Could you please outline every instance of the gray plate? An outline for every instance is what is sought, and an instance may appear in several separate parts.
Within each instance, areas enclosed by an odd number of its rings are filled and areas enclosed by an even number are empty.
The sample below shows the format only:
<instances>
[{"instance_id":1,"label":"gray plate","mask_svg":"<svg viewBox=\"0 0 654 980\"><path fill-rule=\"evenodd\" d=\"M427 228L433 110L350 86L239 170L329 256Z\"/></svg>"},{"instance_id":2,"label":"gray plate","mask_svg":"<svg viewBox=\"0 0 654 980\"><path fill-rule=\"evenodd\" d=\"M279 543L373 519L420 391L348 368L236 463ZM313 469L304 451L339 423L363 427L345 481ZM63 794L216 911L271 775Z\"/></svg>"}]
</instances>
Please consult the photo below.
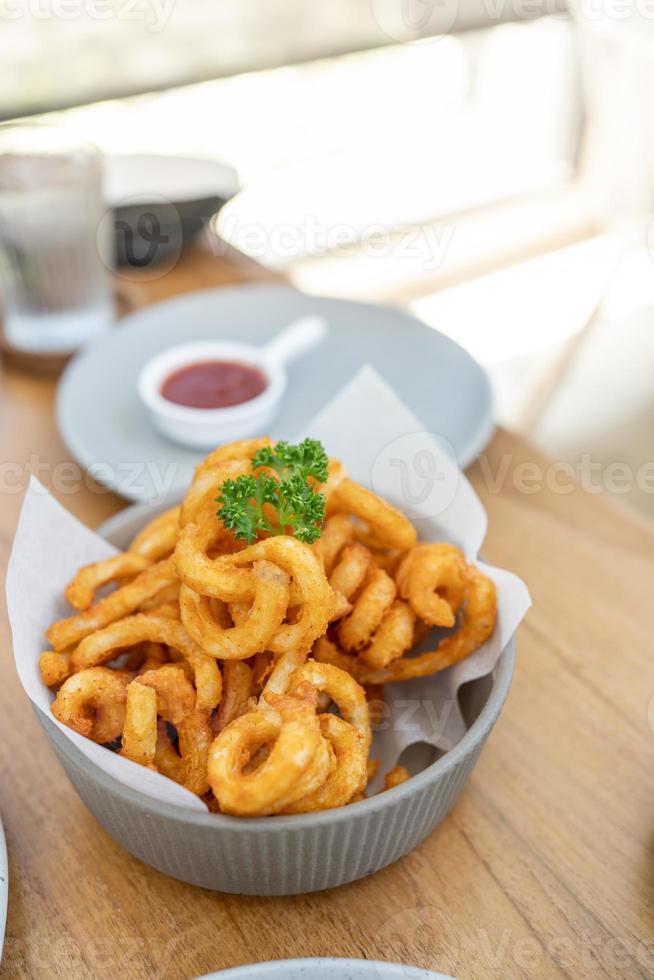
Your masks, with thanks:
<instances>
[{"instance_id":1,"label":"gray plate","mask_svg":"<svg viewBox=\"0 0 654 980\"><path fill-rule=\"evenodd\" d=\"M136 380L141 367L154 353L180 342L209 338L234 339L262 345L298 316L314 313L324 315L331 327L327 341L290 366L288 392L271 434L282 439L294 436L364 363L372 364L432 431L451 444L461 467L468 465L484 447L493 432L492 401L488 379L479 365L459 345L410 316L393 309L345 301L306 296L285 286L250 285L191 293L147 308L125 318L114 331L92 344L68 366L60 383L57 401L57 419L61 434L72 455L99 480L129 500L158 500L173 488L187 485L201 454L177 447L154 432L136 396Z\"/></svg>"},{"instance_id":2,"label":"gray plate","mask_svg":"<svg viewBox=\"0 0 654 980\"><path fill-rule=\"evenodd\" d=\"M440 973L435 973L407 965L352 959L325 958L321 959L302 959L278 961L240 967L207 975L203 980L385 980L454 980Z\"/></svg>"}]
</instances>

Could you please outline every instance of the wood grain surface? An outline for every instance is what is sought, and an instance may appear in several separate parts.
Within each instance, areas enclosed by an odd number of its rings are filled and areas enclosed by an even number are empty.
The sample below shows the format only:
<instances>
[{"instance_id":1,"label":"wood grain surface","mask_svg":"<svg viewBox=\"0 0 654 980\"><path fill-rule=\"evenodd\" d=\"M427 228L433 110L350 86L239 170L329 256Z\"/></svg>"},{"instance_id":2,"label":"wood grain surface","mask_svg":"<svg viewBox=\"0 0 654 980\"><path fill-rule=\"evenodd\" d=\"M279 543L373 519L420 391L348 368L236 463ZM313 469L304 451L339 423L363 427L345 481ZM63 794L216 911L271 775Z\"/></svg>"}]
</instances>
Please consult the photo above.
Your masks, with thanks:
<instances>
[{"instance_id":1,"label":"wood grain surface","mask_svg":"<svg viewBox=\"0 0 654 980\"><path fill-rule=\"evenodd\" d=\"M490 528L485 550L490 560L520 573L531 589L534 606L519 633L517 670L510 698L466 790L443 825L411 855L371 878L330 892L286 899L243 898L211 893L168 879L129 856L103 832L77 798L44 739L15 676L4 607L0 629L0 807L8 838L11 885L6 943L1 978L167 978L177 980L244 963L288 957L335 955L394 960L442 971L465 980L497 978L630 978L654 976L654 738L647 716L654 719L651 616L654 573L654 533L651 526L590 489L568 483L535 450L513 436L500 432L470 475L488 510ZM0 562L6 566L26 472L34 470L76 516L93 526L125 505L112 494L86 486L58 437L52 416L53 382L6 370L0 376L1 449ZM187 289L259 278L259 270L232 254L217 258L197 246L164 279L139 283L145 302ZM61 484L61 468L70 467L68 483Z\"/></svg>"}]
</instances>

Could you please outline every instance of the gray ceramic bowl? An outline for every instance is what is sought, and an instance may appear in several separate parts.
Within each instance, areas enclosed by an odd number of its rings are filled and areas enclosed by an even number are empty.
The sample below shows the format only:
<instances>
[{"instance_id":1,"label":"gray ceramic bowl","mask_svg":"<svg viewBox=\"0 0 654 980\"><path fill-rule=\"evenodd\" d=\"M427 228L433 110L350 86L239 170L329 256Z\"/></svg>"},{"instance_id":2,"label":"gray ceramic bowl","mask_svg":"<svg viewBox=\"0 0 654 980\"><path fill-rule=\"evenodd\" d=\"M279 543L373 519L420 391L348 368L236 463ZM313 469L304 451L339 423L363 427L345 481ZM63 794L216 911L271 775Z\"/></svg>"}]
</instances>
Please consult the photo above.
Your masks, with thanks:
<instances>
[{"instance_id":1,"label":"gray ceramic bowl","mask_svg":"<svg viewBox=\"0 0 654 980\"><path fill-rule=\"evenodd\" d=\"M275 961L240 967L207 975L199 980L385 980L454 980L442 974L424 970L408 965L395 964L378 961L330 958Z\"/></svg>"},{"instance_id":2,"label":"gray ceramic bowl","mask_svg":"<svg viewBox=\"0 0 654 980\"><path fill-rule=\"evenodd\" d=\"M463 686L460 696L461 707L470 729L455 748L435 761L427 753L421 763L426 766L409 781L392 790L347 807L312 814L249 819L195 812L173 805L162 803L129 789L94 766L41 710L35 709L38 719L78 795L110 836L145 863L179 880L217 891L258 896L299 894L331 888L367 876L396 861L421 843L445 817L464 786L497 719L508 692L514 668L515 645L513 640L505 649L493 674ZM122 548L156 511L146 505L131 506L99 530L115 545Z\"/></svg>"}]
</instances>

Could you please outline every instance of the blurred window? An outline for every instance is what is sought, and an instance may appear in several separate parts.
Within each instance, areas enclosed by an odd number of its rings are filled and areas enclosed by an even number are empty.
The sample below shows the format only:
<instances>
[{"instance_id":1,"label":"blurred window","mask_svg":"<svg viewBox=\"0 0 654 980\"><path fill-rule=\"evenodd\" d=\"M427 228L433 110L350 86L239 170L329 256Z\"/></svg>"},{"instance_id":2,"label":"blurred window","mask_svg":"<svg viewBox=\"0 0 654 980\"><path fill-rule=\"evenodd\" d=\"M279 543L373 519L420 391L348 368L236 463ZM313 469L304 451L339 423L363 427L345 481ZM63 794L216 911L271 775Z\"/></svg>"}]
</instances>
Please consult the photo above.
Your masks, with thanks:
<instances>
[{"instance_id":1,"label":"blurred window","mask_svg":"<svg viewBox=\"0 0 654 980\"><path fill-rule=\"evenodd\" d=\"M516 19L528 19L563 6L563 0L331 0L322 4L319 0L0 0L0 119L148 91L391 44Z\"/></svg>"},{"instance_id":2,"label":"blurred window","mask_svg":"<svg viewBox=\"0 0 654 980\"><path fill-rule=\"evenodd\" d=\"M389 263L375 263L385 282L431 279L447 254L469 250L460 216L514 200L534 199L568 184L575 174L582 116L574 30L566 18L552 15L525 24L512 23L291 66L245 74L127 99L111 100L53 114L61 124L94 141L107 153L159 153L217 158L236 166L243 191L222 211L217 228L225 239L265 264L297 274L299 285L318 291L351 291L341 274L325 264L332 284L323 283L315 261L335 255L345 269L356 270L357 245L363 243L363 260L389 257ZM489 230L482 235L484 252L502 250L500 231ZM457 215L457 240L452 242L449 218ZM543 218L523 209L523 219L536 224ZM516 233L524 238L535 229L520 227ZM365 271L358 281L367 285ZM555 205L545 207L554 216Z\"/></svg>"},{"instance_id":3,"label":"blurred window","mask_svg":"<svg viewBox=\"0 0 654 980\"><path fill-rule=\"evenodd\" d=\"M562 0L271 0L0 0L0 118L51 110L45 117L98 144L106 154L161 154L219 159L237 168L241 190L212 224L219 236L308 292L405 303L427 322L457 338L491 369L503 420L535 416L562 362L560 350L585 328L599 299L603 269L613 262L611 243L596 237L602 218L588 172L578 38L573 21L559 11ZM7 10L38 10L39 3L72 11L70 18L37 15L7 18Z\"/></svg>"}]
</instances>

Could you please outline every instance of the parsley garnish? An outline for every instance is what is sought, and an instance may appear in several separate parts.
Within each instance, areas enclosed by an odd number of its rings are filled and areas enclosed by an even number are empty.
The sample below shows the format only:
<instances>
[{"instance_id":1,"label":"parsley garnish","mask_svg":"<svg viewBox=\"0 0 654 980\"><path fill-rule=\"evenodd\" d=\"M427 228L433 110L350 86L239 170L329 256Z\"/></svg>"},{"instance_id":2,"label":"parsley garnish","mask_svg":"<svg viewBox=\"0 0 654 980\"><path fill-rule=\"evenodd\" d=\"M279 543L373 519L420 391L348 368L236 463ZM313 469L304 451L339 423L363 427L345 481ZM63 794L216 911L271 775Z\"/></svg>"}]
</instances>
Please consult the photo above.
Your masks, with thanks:
<instances>
[{"instance_id":1,"label":"parsley garnish","mask_svg":"<svg viewBox=\"0 0 654 980\"><path fill-rule=\"evenodd\" d=\"M301 541L311 544L321 536L325 512L325 498L309 480L325 483L328 473L328 460L321 442L306 438L299 446L280 441L275 447L263 447L252 457L253 468L272 470L276 477L264 472L251 475L243 475L234 480L228 480L222 485L217 514L227 528L233 531L235 537L252 544L259 532L264 531L274 535L290 533ZM276 523L272 522L266 514L266 504L276 512Z\"/></svg>"}]
</instances>

